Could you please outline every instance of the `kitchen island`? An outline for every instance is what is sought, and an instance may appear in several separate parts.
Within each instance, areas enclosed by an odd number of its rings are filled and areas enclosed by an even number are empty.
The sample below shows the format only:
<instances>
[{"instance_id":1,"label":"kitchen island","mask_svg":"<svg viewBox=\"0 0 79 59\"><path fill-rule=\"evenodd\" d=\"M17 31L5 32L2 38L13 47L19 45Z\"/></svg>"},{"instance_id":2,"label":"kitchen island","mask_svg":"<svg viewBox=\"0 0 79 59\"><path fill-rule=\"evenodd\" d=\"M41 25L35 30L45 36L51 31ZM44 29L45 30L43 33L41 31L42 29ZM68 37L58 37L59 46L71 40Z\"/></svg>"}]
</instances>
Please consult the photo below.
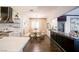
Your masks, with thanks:
<instances>
[{"instance_id":1,"label":"kitchen island","mask_svg":"<svg viewBox=\"0 0 79 59\"><path fill-rule=\"evenodd\" d=\"M29 41L29 37L4 37L0 39L0 52L22 52L24 47L27 43Z\"/></svg>"}]
</instances>

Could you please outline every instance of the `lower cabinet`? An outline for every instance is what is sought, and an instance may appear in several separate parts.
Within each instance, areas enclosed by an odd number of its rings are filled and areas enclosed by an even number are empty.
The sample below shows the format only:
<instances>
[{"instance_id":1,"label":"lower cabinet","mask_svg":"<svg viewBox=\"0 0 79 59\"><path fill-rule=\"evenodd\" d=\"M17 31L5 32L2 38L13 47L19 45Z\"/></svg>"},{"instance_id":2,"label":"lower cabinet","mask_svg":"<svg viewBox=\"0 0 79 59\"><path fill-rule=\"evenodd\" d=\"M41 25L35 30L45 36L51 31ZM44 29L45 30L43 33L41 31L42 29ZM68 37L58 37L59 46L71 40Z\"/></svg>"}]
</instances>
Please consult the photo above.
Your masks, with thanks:
<instances>
[{"instance_id":1,"label":"lower cabinet","mask_svg":"<svg viewBox=\"0 0 79 59\"><path fill-rule=\"evenodd\" d=\"M59 34L61 33L51 32L51 40L55 40L65 51L70 52L74 52L75 51L74 46L74 39L72 38L70 38L64 35ZM52 43L52 42L51 41L51 43Z\"/></svg>"},{"instance_id":2,"label":"lower cabinet","mask_svg":"<svg viewBox=\"0 0 79 59\"><path fill-rule=\"evenodd\" d=\"M76 52L79 52L79 39L75 39L74 42L74 47Z\"/></svg>"}]
</instances>

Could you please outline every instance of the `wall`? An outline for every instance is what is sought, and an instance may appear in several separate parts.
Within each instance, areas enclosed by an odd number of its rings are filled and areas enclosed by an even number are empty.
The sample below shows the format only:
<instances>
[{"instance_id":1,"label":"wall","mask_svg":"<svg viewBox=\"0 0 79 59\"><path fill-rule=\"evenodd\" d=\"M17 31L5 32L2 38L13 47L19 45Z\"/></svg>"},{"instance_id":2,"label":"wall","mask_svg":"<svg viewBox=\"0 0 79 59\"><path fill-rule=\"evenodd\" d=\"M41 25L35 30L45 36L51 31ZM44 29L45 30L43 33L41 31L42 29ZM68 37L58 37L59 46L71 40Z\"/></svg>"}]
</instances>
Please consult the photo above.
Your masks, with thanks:
<instances>
[{"instance_id":1,"label":"wall","mask_svg":"<svg viewBox=\"0 0 79 59\"><path fill-rule=\"evenodd\" d=\"M55 18L51 20L51 29L56 30L57 32L58 29L57 18Z\"/></svg>"}]
</instances>

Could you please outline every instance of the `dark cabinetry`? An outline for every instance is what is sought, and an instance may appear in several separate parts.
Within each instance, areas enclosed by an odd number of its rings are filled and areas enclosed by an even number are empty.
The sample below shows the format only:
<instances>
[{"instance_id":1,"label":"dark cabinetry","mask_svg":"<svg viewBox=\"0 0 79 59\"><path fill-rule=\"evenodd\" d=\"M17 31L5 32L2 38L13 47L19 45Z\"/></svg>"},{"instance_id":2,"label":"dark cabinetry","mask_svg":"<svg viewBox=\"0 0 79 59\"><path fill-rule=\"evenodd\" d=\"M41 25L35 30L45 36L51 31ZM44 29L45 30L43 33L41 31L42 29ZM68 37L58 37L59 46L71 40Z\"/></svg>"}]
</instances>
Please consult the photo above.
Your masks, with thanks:
<instances>
[{"instance_id":1,"label":"dark cabinetry","mask_svg":"<svg viewBox=\"0 0 79 59\"><path fill-rule=\"evenodd\" d=\"M12 8L10 7L0 7L1 11L0 10L1 16L0 24L1 23L12 23L13 22L12 19Z\"/></svg>"},{"instance_id":2,"label":"dark cabinetry","mask_svg":"<svg viewBox=\"0 0 79 59\"><path fill-rule=\"evenodd\" d=\"M63 34L57 33L52 31L51 34L51 40L55 40L65 51L70 52L74 52L74 39L66 36ZM51 41L51 43L52 43L52 42Z\"/></svg>"},{"instance_id":3,"label":"dark cabinetry","mask_svg":"<svg viewBox=\"0 0 79 59\"><path fill-rule=\"evenodd\" d=\"M64 32L65 26L66 16L62 16L58 17L57 22L58 20L58 31Z\"/></svg>"},{"instance_id":4,"label":"dark cabinetry","mask_svg":"<svg viewBox=\"0 0 79 59\"><path fill-rule=\"evenodd\" d=\"M58 16L58 21L66 21L66 16L60 16L59 18Z\"/></svg>"}]
</instances>

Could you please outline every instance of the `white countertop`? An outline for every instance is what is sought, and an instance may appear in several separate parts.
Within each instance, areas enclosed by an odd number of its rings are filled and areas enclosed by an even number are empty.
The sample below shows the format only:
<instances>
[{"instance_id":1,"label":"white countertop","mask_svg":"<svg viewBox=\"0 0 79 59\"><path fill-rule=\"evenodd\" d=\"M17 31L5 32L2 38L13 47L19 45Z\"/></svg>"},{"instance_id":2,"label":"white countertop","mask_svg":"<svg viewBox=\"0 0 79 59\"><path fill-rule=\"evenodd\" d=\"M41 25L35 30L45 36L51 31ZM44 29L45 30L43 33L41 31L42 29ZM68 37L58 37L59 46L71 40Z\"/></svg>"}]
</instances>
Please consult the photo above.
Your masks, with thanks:
<instances>
[{"instance_id":1,"label":"white countertop","mask_svg":"<svg viewBox=\"0 0 79 59\"><path fill-rule=\"evenodd\" d=\"M15 52L22 51L22 50L27 42L29 41L29 37L2 37L4 38L0 39L0 53L1 51L6 52Z\"/></svg>"}]
</instances>

